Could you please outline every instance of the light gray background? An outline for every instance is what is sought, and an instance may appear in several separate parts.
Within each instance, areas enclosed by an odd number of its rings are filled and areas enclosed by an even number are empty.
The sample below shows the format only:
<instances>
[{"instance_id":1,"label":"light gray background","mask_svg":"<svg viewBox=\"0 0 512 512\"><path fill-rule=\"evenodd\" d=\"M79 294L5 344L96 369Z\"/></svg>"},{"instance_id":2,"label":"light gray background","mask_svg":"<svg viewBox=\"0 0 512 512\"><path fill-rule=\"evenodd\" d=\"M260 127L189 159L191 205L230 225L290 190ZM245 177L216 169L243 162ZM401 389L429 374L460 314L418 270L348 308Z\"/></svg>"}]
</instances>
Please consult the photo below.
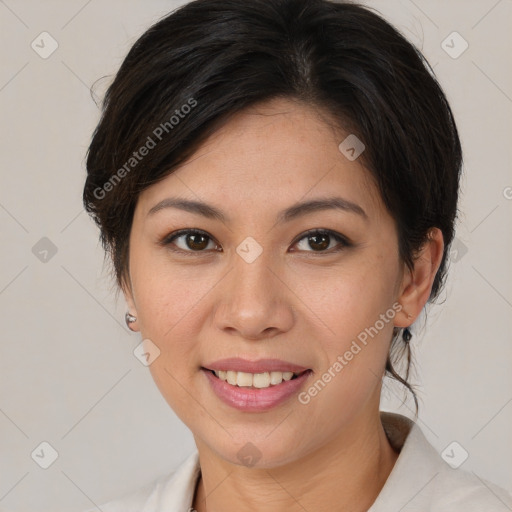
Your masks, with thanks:
<instances>
[{"instance_id":1,"label":"light gray background","mask_svg":"<svg viewBox=\"0 0 512 512\"><path fill-rule=\"evenodd\" d=\"M141 337L125 329L123 299L116 302L95 227L81 207L85 152L100 114L88 90L101 77L114 74L133 42L151 24L182 2L164 1L79 0L67 1L0 0L0 51L1 163L0 218L2 246L0 270L0 311L2 335L0 366L0 507L12 511L41 511L82 510L131 490L175 468L194 448L192 436L163 401L147 370L132 354ZM428 333L420 340L415 336L420 402L420 422L427 437L440 452L455 439L470 454L463 467L512 491L512 269L512 199L511 151L512 77L510 65L512 2L508 0L397 0L366 2L378 9L427 55L448 96L457 119L466 156L460 219L444 304L430 308ZM43 441L49 442L60 456L46 471L32 461L31 452ZM410 401L400 407L401 393L398 387L385 385L382 407L411 416ZM42 59L30 46L43 30L49 32L60 46L48 59ZM455 60L440 47L443 40L455 30L469 43L469 48ZM48 237L57 248L56 255L39 253L38 257L31 250L42 237ZM96 92L102 95L109 79L98 82Z\"/></svg>"}]
</instances>

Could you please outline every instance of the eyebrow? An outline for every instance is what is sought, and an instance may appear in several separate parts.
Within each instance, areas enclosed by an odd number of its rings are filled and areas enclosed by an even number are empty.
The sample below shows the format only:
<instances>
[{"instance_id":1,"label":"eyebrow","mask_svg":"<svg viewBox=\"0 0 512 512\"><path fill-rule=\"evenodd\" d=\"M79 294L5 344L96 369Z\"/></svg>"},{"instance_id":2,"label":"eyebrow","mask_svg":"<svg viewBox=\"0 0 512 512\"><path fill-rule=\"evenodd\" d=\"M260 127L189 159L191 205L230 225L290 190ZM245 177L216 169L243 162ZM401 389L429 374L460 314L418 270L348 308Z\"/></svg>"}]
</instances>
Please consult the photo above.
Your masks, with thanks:
<instances>
[{"instance_id":1,"label":"eyebrow","mask_svg":"<svg viewBox=\"0 0 512 512\"><path fill-rule=\"evenodd\" d=\"M368 220L366 212L357 204L340 197L333 197L322 199L316 199L304 202L298 203L280 212L277 217L277 223L281 223L290 221L304 215L315 212L336 209L351 213L356 214ZM206 203L197 201L177 198L166 198L158 203L150 209L147 215L151 216L162 210L169 208L175 208L203 216L210 219L219 220L222 222L229 222L229 218L222 211L215 207Z\"/></svg>"}]
</instances>

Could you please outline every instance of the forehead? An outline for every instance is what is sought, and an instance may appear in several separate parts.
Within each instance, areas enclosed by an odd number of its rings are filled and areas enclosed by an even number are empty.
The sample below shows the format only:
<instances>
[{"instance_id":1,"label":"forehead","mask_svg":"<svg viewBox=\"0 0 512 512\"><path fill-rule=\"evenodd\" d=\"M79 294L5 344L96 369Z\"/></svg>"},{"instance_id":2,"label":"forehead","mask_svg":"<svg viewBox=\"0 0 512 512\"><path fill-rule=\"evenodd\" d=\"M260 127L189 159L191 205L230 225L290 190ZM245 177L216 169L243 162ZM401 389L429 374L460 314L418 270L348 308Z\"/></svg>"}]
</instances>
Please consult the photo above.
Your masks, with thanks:
<instances>
[{"instance_id":1,"label":"forehead","mask_svg":"<svg viewBox=\"0 0 512 512\"><path fill-rule=\"evenodd\" d=\"M340 144L348 135L329 121L329 113L319 111L313 107L287 99L277 99L247 109L236 114L204 142L188 160L163 180L145 190L139 198L137 208L146 212L155 204L171 195L206 201L226 210L243 209L262 212L281 209L298 201L324 197L341 196L350 201L360 204L367 213L377 214L384 208L377 189L369 172L362 164L361 159L349 160L339 149Z\"/></svg>"}]
</instances>

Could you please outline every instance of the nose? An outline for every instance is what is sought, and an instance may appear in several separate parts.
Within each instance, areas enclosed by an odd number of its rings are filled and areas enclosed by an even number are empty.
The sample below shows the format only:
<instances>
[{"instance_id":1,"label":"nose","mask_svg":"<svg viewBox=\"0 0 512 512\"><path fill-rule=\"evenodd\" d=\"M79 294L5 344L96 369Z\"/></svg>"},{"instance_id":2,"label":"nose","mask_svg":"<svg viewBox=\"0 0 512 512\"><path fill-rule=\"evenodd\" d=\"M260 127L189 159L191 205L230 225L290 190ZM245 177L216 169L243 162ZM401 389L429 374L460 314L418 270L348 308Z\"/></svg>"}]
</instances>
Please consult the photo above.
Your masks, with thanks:
<instances>
[{"instance_id":1,"label":"nose","mask_svg":"<svg viewBox=\"0 0 512 512\"><path fill-rule=\"evenodd\" d=\"M268 260L262 255L249 264L237 255L234 262L234 268L228 274L222 286L219 290L219 301L215 310L214 322L217 328L227 333L249 340L259 340L273 337L291 329L294 321L294 313L291 303L293 295L278 272L272 269Z\"/></svg>"}]
</instances>

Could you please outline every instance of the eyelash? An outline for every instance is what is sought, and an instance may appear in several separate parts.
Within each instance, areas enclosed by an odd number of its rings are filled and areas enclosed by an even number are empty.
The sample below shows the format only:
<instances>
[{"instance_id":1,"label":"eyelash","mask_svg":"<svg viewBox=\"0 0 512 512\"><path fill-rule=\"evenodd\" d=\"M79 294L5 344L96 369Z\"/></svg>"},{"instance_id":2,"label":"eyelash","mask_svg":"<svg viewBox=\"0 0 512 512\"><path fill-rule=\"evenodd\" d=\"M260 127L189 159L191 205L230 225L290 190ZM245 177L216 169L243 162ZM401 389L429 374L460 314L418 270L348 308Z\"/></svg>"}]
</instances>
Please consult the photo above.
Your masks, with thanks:
<instances>
[{"instance_id":1,"label":"eyelash","mask_svg":"<svg viewBox=\"0 0 512 512\"><path fill-rule=\"evenodd\" d=\"M352 244L347 238L340 234L331 230L317 228L306 231L294 240L293 245L297 245L296 244L312 235L322 235L331 237L341 246L334 250L332 248L327 250L317 251L302 251L305 252L315 254L331 254L340 252L344 249L352 246ZM171 248L170 245L177 239L185 235L201 235L216 243L218 243L209 235L204 231L193 228L189 228L187 229L182 229L170 234L160 241L160 245L167 247L174 252L190 256L207 252L207 250L198 250L200 251L177 249Z\"/></svg>"}]
</instances>

